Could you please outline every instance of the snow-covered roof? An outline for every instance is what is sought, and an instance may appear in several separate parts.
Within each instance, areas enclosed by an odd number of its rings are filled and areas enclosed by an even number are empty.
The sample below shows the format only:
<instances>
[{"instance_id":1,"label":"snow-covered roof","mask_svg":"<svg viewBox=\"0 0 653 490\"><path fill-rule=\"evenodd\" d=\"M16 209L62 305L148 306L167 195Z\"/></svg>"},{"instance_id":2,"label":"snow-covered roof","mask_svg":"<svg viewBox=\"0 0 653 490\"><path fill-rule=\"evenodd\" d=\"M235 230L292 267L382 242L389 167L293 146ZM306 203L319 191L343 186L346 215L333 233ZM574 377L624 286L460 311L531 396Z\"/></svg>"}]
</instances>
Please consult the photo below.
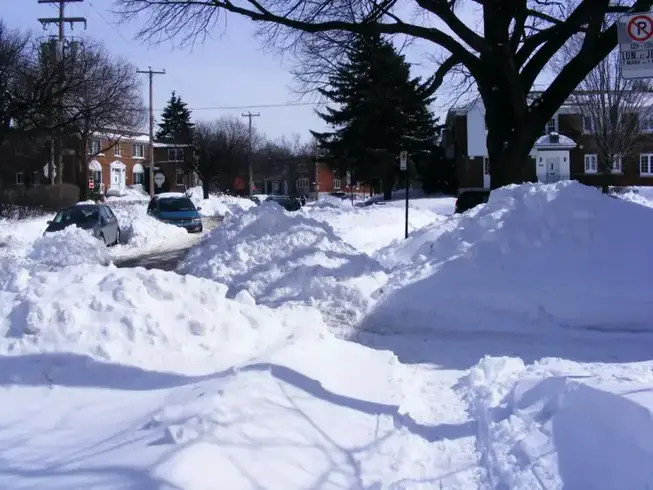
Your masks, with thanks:
<instances>
[{"instance_id":1,"label":"snow-covered roof","mask_svg":"<svg viewBox=\"0 0 653 490\"><path fill-rule=\"evenodd\" d=\"M538 138L534 146L537 149L571 149L577 146L575 142L570 138L564 135L554 132L548 134Z\"/></svg>"},{"instance_id":2,"label":"snow-covered roof","mask_svg":"<svg viewBox=\"0 0 653 490\"><path fill-rule=\"evenodd\" d=\"M184 198L188 197L185 193L177 192L165 192L163 193L157 194L153 197L158 198Z\"/></svg>"}]
</instances>

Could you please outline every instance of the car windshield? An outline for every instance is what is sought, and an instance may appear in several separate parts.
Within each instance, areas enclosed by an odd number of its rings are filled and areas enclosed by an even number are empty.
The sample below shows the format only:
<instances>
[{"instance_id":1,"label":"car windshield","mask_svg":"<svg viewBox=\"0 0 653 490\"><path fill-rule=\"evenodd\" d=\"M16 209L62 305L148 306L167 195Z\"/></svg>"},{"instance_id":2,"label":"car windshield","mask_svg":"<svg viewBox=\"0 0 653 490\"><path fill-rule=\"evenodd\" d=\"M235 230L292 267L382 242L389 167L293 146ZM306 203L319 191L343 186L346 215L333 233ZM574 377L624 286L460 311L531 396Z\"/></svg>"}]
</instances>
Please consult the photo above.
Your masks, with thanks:
<instances>
[{"instance_id":1,"label":"car windshield","mask_svg":"<svg viewBox=\"0 0 653 490\"><path fill-rule=\"evenodd\" d=\"M195 207L190 199L186 198L160 198L159 201L159 210L162 212L190 211L195 210Z\"/></svg>"},{"instance_id":2,"label":"car windshield","mask_svg":"<svg viewBox=\"0 0 653 490\"><path fill-rule=\"evenodd\" d=\"M77 224L92 221L98 221L99 212L97 207L86 206L77 206L72 208L66 209L58 212L53 221L54 223L69 224Z\"/></svg>"}]
</instances>

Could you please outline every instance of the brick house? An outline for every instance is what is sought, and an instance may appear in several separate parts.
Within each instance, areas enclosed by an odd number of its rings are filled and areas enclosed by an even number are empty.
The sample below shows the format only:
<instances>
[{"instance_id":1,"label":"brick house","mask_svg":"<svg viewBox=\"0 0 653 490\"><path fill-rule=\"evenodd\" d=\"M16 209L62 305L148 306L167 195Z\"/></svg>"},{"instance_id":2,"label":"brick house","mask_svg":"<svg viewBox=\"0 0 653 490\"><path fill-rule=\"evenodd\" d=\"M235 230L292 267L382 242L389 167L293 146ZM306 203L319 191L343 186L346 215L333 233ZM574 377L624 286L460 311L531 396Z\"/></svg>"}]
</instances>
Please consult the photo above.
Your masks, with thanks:
<instances>
[{"instance_id":1,"label":"brick house","mask_svg":"<svg viewBox=\"0 0 653 490\"><path fill-rule=\"evenodd\" d=\"M350 192L350 188L346 184L345 177L336 175L325 160L320 160L316 166L315 158L295 157L273 162L269 162L253 175L256 190L264 194L284 194L293 196L306 195L314 199L316 194L323 196L335 191ZM365 194L370 192L368 186L354 184L353 193L358 194Z\"/></svg>"},{"instance_id":2,"label":"brick house","mask_svg":"<svg viewBox=\"0 0 653 490\"><path fill-rule=\"evenodd\" d=\"M587 121L583 120L578 105L565 103L543 129L542 135L530 153L529 161L524 164L532 167L531 178L541 182L551 182L569 179L576 180L587 185L599 186L605 183L616 186L644 186L653 185L653 118L644 117L641 141L634 152L626 159L615 161L611 174L599 173L596 139ZM490 188L489 162L486 143L487 132L483 102L479 98L464 106L448 110L442 142L446 158L453 159L460 192L470 189Z\"/></svg>"},{"instance_id":3,"label":"brick house","mask_svg":"<svg viewBox=\"0 0 653 490\"><path fill-rule=\"evenodd\" d=\"M95 133L89 140L87 158L89 173L89 180L93 181L94 190L102 194L122 195L129 187L140 186L149 192L149 136L144 133L132 132L121 134L105 133ZM1 155L0 186L4 187L21 186L36 186L48 183L48 164L51 152L50 145L45 143L35 149L34 142L17 140L3 147ZM155 172L164 174L165 179L162 185L155 188L156 192L173 191L182 191L199 183L195 175L187 172L186 160L192 157L192 152L186 151L182 146L155 142L154 147ZM64 142L63 159L64 169L63 182L79 184L79 161L77 154L80 142L70 139Z\"/></svg>"}]
</instances>

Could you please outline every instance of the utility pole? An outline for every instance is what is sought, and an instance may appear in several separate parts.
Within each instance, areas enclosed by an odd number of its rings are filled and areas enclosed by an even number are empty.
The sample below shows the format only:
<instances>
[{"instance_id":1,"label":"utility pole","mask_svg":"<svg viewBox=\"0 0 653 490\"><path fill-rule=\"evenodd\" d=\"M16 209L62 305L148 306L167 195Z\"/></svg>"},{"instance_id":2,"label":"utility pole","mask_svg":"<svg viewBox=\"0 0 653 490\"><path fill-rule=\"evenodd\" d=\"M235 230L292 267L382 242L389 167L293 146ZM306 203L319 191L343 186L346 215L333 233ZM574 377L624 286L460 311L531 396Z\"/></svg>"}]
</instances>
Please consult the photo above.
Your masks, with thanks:
<instances>
[{"instance_id":1,"label":"utility pole","mask_svg":"<svg viewBox=\"0 0 653 490\"><path fill-rule=\"evenodd\" d=\"M137 70L137 73L143 74L147 74L149 79L149 192L150 196L154 196L154 120L153 97L153 79L154 75L162 75L166 74L165 70L159 71L153 71L151 67L148 67L148 70Z\"/></svg>"},{"instance_id":2,"label":"utility pole","mask_svg":"<svg viewBox=\"0 0 653 490\"><path fill-rule=\"evenodd\" d=\"M316 137L316 148L315 171L315 197L316 203L319 199L319 159L320 155L319 150L320 149L318 141Z\"/></svg>"},{"instance_id":3,"label":"utility pole","mask_svg":"<svg viewBox=\"0 0 653 490\"><path fill-rule=\"evenodd\" d=\"M59 66L60 83L63 84L65 77L65 64L64 60L65 52L65 24L69 23L72 30L75 23L83 23L86 29L86 18L82 17L65 17L65 6L69 3L79 3L85 0L37 0L39 4L58 4L58 17L48 18L39 18L38 20L42 25L45 30L49 24L57 24L58 28L58 44L57 55ZM63 182L63 128L59 120L57 131L56 144L54 138L51 146L53 155L50 159L48 177L51 185L55 183L55 168L57 169L58 181L59 183ZM59 110L63 112L63 95L60 88L60 93L58 99Z\"/></svg>"},{"instance_id":4,"label":"utility pole","mask_svg":"<svg viewBox=\"0 0 653 490\"><path fill-rule=\"evenodd\" d=\"M241 117L248 117L249 121L249 126L248 149L248 162L249 184L249 197L252 198L253 196L254 184L253 177L252 154L252 117L259 117L261 113L253 113L248 111L247 113L243 113Z\"/></svg>"}]
</instances>

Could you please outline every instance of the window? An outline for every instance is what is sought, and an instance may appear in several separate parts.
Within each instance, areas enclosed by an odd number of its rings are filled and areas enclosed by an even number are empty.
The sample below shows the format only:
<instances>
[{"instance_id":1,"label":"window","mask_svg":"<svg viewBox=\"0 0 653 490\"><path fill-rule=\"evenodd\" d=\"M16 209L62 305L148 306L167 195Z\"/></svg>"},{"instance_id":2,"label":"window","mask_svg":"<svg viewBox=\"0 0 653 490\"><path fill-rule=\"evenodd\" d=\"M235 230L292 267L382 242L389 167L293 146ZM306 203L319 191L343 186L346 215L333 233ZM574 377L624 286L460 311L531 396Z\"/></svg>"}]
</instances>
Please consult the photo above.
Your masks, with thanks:
<instances>
[{"instance_id":1,"label":"window","mask_svg":"<svg viewBox=\"0 0 653 490\"><path fill-rule=\"evenodd\" d=\"M309 185L309 179L307 178L299 178L301 179L297 179L297 188L300 189L308 189Z\"/></svg>"},{"instance_id":2,"label":"window","mask_svg":"<svg viewBox=\"0 0 653 490\"><path fill-rule=\"evenodd\" d=\"M119 142L116 142L115 146L114 144L114 156L121 156L121 145Z\"/></svg>"},{"instance_id":3,"label":"window","mask_svg":"<svg viewBox=\"0 0 653 490\"><path fill-rule=\"evenodd\" d=\"M308 169L307 168L307 164L305 163L298 163L296 169L297 169L297 173L306 173Z\"/></svg>"},{"instance_id":4,"label":"window","mask_svg":"<svg viewBox=\"0 0 653 490\"><path fill-rule=\"evenodd\" d=\"M340 190L341 186L341 183L339 179L334 179L333 182L332 186L333 190Z\"/></svg>"},{"instance_id":5,"label":"window","mask_svg":"<svg viewBox=\"0 0 653 490\"><path fill-rule=\"evenodd\" d=\"M95 155L101 154L102 149L100 140L95 139L91 141L90 150L90 154Z\"/></svg>"},{"instance_id":6,"label":"window","mask_svg":"<svg viewBox=\"0 0 653 490\"><path fill-rule=\"evenodd\" d=\"M133 175L133 184L136 185L143 185L144 183L144 173L142 172L134 172Z\"/></svg>"},{"instance_id":7,"label":"window","mask_svg":"<svg viewBox=\"0 0 653 490\"><path fill-rule=\"evenodd\" d=\"M598 168L597 165L597 154L585 154L584 157L584 163L585 173L590 174L597 173Z\"/></svg>"},{"instance_id":8,"label":"window","mask_svg":"<svg viewBox=\"0 0 653 490\"><path fill-rule=\"evenodd\" d=\"M40 185L40 172L38 171L33 171L32 174L32 184L33 186L37 186Z\"/></svg>"},{"instance_id":9,"label":"window","mask_svg":"<svg viewBox=\"0 0 653 490\"><path fill-rule=\"evenodd\" d=\"M650 154L640 154L640 175L653 176L653 154L649 153Z\"/></svg>"},{"instance_id":10,"label":"window","mask_svg":"<svg viewBox=\"0 0 653 490\"><path fill-rule=\"evenodd\" d=\"M134 144L133 147L133 158L141 159L144 158L144 145L142 144Z\"/></svg>"},{"instance_id":11,"label":"window","mask_svg":"<svg viewBox=\"0 0 653 490\"><path fill-rule=\"evenodd\" d=\"M184 173L182 169L177 169L176 172L176 185L179 186L183 186L184 184Z\"/></svg>"},{"instance_id":12,"label":"window","mask_svg":"<svg viewBox=\"0 0 653 490\"><path fill-rule=\"evenodd\" d=\"M615 155L613 162L612 169L612 173L621 173L622 171L622 157L619 155Z\"/></svg>"},{"instance_id":13,"label":"window","mask_svg":"<svg viewBox=\"0 0 653 490\"><path fill-rule=\"evenodd\" d=\"M184 159L184 152L183 148L172 148L168 149L168 160L172 162L183 161Z\"/></svg>"},{"instance_id":14,"label":"window","mask_svg":"<svg viewBox=\"0 0 653 490\"><path fill-rule=\"evenodd\" d=\"M101 183L102 181L102 171L100 170L91 170L90 175L94 182Z\"/></svg>"},{"instance_id":15,"label":"window","mask_svg":"<svg viewBox=\"0 0 653 490\"><path fill-rule=\"evenodd\" d=\"M558 125L558 121L556 116L547 123L544 129L543 134L549 134L553 132L557 132Z\"/></svg>"},{"instance_id":16,"label":"window","mask_svg":"<svg viewBox=\"0 0 653 490\"><path fill-rule=\"evenodd\" d=\"M595 132L595 121L589 116L582 116L583 127L583 131L586 133L591 133Z\"/></svg>"},{"instance_id":17,"label":"window","mask_svg":"<svg viewBox=\"0 0 653 490\"><path fill-rule=\"evenodd\" d=\"M17 172L15 178L15 183L18 185L24 185L24 173L22 172Z\"/></svg>"}]
</instances>

